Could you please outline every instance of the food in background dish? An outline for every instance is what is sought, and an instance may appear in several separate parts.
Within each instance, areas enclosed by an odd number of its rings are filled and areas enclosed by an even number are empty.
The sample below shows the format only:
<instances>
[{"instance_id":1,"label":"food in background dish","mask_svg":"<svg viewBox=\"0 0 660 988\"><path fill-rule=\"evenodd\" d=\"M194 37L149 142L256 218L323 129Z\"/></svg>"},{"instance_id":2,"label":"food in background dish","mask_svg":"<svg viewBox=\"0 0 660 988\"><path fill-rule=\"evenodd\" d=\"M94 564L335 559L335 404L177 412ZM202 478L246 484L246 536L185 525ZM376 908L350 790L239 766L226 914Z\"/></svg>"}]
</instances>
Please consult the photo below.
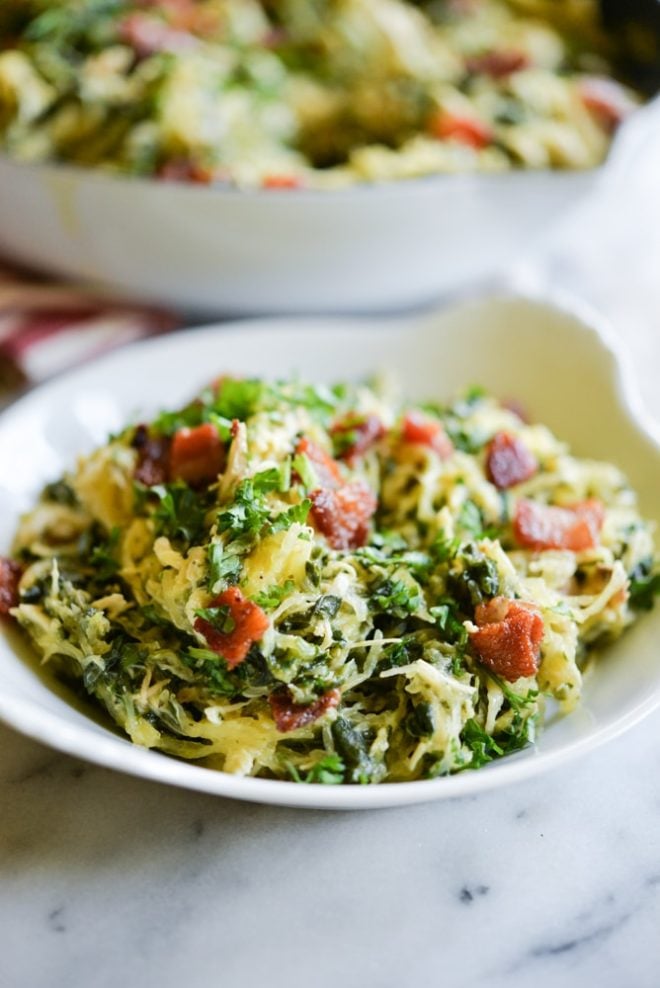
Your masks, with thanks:
<instances>
[{"instance_id":1,"label":"food in background dish","mask_svg":"<svg viewBox=\"0 0 660 988\"><path fill-rule=\"evenodd\" d=\"M97 700L134 742L232 773L316 783L374 783L431 778L481 766L532 742L548 698L570 712L579 701L583 672L594 649L617 638L652 601L659 584L651 527L638 513L634 494L616 466L577 458L542 425L528 423L520 407L471 391L447 406L402 403L387 384L314 386L298 381L274 383L223 377L183 408L128 428L80 462L71 474L46 487L37 506L21 521L12 558L0 565L0 610L17 618L45 663Z\"/></svg>"},{"instance_id":2,"label":"food in background dish","mask_svg":"<svg viewBox=\"0 0 660 988\"><path fill-rule=\"evenodd\" d=\"M7 152L23 161L61 161L165 179L279 189L326 187L448 172L521 168L589 168L603 161L616 125L636 106L636 96L613 79L597 29L594 3L529 0L452 0L412 3L401 0L203 0L64 0L5 0L0 13L0 139Z\"/></svg>"}]
</instances>

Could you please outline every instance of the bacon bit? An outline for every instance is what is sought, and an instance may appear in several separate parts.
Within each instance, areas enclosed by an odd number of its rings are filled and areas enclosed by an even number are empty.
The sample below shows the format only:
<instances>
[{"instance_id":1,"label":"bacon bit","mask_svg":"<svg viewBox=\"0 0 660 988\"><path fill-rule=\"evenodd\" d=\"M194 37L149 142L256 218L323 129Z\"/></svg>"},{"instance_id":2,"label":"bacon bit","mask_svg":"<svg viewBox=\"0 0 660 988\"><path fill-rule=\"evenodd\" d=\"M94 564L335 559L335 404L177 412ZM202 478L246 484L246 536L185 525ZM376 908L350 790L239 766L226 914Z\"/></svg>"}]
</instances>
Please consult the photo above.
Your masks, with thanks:
<instances>
[{"instance_id":1,"label":"bacon bit","mask_svg":"<svg viewBox=\"0 0 660 988\"><path fill-rule=\"evenodd\" d=\"M538 611L528 604L499 597L477 606L474 618L480 630L470 633L470 642L481 662L493 672L511 682L523 677L535 675L539 668L540 647L544 632L544 623Z\"/></svg>"},{"instance_id":2,"label":"bacon bit","mask_svg":"<svg viewBox=\"0 0 660 988\"><path fill-rule=\"evenodd\" d=\"M169 475L170 438L162 436L150 436L147 426L139 425L136 429L132 444L138 453L138 458L134 476L136 480L149 487L166 483Z\"/></svg>"},{"instance_id":3,"label":"bacon bit","mask_svg":"<svg viewBox=\"0 0 660 988\"><path fill-rule=\"evenodd\" d=\"M504 621L508 613L511 602L509 598L499 596L478 605L475 610L475 622L481 627L486 624L492 624Z\"/></svg>"},{"instance_id":4,"label":"bacon bit","mask_svg":"<svg viewBox=\"0 0 660 988\"><path fill-rule=\"evenodd\" d=\"M16 607L19 603L19 584L23 571L21 566L17 561L4 557L0 557L0 615L8 615L11 608Z\"/></svg>"},{"instance_id":5,"label":"bacon bit","mask_svg":"<svg viewBox=\"0 0 660 988\"><path fill-rule=\"evenodd\" d=\"M509 50L493 50L466 59L466 66L470 73L487 75L495 79L502 79L513 73L529 67L530 63L529 57L522 51L513 49Z\"/></svg>"},{"instance_id":6,"label":"bacon bit","mask_svg":"<svg viewBox=\"0 0 660 988\"><path fill-rule=\"evenodd\" d=\"M341 420L333 424L330 430L331 435L341 437L350 441L338 457L351 463L358 457L362 455L386 434L386 429L378 417L374 415L362 416L355 414L350 414Z\"/></svg>"},{"instance_id":7,"label":"bacon bit","mask_svg":"<svg viewBox=\"0 0 660 988\"><path fill-rule=\"evenodd\" d=\"M168 23L178 29L203 35L210 33L218 28L220 21L218 14L206 9L200 10L199 0L139 0L139 6L151 8L155 8L160 14L165 14Z\"/></svg>"},{"instance_id":8,"label":"bacon bit","mask_svg":"<svg viewBox=\"0 0 660 988\"><path fill-rule=\"evenodd\" d=\"M211 169L184 158L169 160L161 165L156 174L157 178L164 181L186 182L200 184L210 184L217 177Z\"/></svg>"},{"instance_id":9,"label":"bacon bit","mask_svg":"<svg viewBox=\"0 0 660 988\"><path fill-rule=\"evenodd\" d=\"M131 47L139 58L145 58L160 52L167 52L176 53L196 47L199 42L189 31L180 30L168 24L157 16L140 13L132 13L123 18L119 23L119 36L120 40Z\"/></svg>"},{"instance_id":10,"label":"bacon bit","mask_svg":"<svg viewBox=\"0 0 660 988\"><path fill-rule=\"evenodd\" d=\"M442 111L434 116L430 122L429 128L432 136L440 140L452 140L477 149L482 149L488 146L493 140L493 132L488 125L476 118Z\"/></svg>"},{"instance_id":11,"label":"bacon bit","mask_svg":"<svg viewBox=\"0 0 660 988\"><path fill-rule=\"evenodd\" d=\"M514 435L506 432L498 432L486 447L486 470L489 480L500 490L507 489L530 478L537 472L538 466L537 461L520 439Z\"/></svg>"},{"instance_id":12,"label":"bacon bit","mask_svg":"<svg viewBox=\"0 0 660 988\"><path fill-rule=\"evenodd\" d=\"M329 710L337 707L341 698L339 689L330 689L310 705L297 704L292 701L288 688L277 691L269 696L269 702L278 732L287 733L303 727L315 721Z\"/></svg>"},{"instance_id":13,"label":"bacon bit","mask_svg":"<svg viewBox=\"0 0 660 988\"><path fill-rule=\"evenodd\" d=\"M227 607L234 624L233 630L226 632L220 631L204 618L197 617L192 627L205 638L209 647L226 661L228 667L232 669L244 661L253 643L261 639L269 626L269 619L263 610L255 603L246 599L237 587L230 587L213 600L209 607Z\"/></svg>"},{"instance_id":14,"label":"bacon bit","mask_svg":"<svg viewBox=\"0 0 660 988\"><path fill-rule=\"evenodd\" d=\"M589 112L593 114L604 129L611 133L637 108L635 103L628 95L623 87L613 80L594 76L582 79L579 84L579 92L582 102Z\"/></svg>"},{"instance_id":15,"label":"bacon bit","mask_svg":"<svg viewBox=\"0 0 660 988\"><path fill-rule=\"evenodd\" d=\"M602 503L595 498L566 507L549 506L521 498L516 505L513 528L516 541L522 546L538 551L549 549L564 549L576 552L597 547L599 540L599 534L604 521L604 509Z\"/></svg>"},{"instance_id":16,"label":"bacon bit","mask_svg":"<svg viewBox=\"0 0 660 988\"><path fill-rule=\"evenodd\" d=\"M319 487L333 490L343 485L343 478L338 463L318 445L306 437L302 437L297 444L295 451L297 455L305 455L313 466L319 483Z\"/></svg>"},{"instance_id":17,"label":"bacon bit","mask_svg":"<svg viewBox=\"0 0 660 988\"><path fill-rule=\"evenodd\" d=\"M312 503L311 516L315 526L327 539L333 549L343 550L364 545L368 536L370 520L377 507L377 499L363 482L345 483L337 462L315 443L303 436L296 445L296 455L306 454L315 471L320 485L309 494Z\"/></svg>"},{"instance_id":18,"label":"bacon bit","mask_svg":"<svg viewBox=\"0 0 660 988\"><path fill-rule=\"evenodd\" d=\"M414 444L427 446L432 449L443 459L449 457L453 452L454 448L452 442L447 436L441 424L418 411L413 410L405 414L402 425L402 439L404 443Z\"/></svg>"},{"instance_id":19,"label":"bacon bit","mask_svg":"<svg viewBox=\"0 0 660 988\"><path fill-rule=\"evenodd\" d=\"M327 539L331 547L337 550L346 550L361 547L366 543L369 532L369 522L377 507L377 500L369 488L363 482L353 482L335 490L329 489L318 489L310 493L312 503L311 516L315 526Z\"/></svg>"},{"instance_id":20,"label":"bacon bit","mask_svg":"<svg viewBox=\"0 0 660 988\"><path fill-rule=\"evenodd\" d=\"M169 459L169 474L172 480L182 480L191 485L214 481L222 469L224 461L224 448L216 428L209 422L194 428L183 427L175 433L172 440Z\"/></svg>"},{"instance_id":21,"label":"bacon bit","mask_svg":"<svg viewBox=\"0 0 660 988\"><path fill-rule=\"evenodd\" d=\"M263 176L261 184L263 189L280 190L300 189L303 185L303 180L298 176L287 174L272 174Z\"/></svg>"}]
</instances>

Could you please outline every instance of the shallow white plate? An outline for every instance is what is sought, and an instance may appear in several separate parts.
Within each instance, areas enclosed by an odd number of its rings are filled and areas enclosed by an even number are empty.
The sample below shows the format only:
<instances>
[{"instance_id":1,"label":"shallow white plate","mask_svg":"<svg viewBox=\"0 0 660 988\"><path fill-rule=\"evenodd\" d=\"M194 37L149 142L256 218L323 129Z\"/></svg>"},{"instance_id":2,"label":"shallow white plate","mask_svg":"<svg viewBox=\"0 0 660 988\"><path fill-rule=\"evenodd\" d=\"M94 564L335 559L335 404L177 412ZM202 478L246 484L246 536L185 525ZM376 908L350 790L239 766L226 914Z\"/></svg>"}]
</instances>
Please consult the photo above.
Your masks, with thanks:
<instances>
[{"instance_id":1,"label":"shallow white plate","mask_svg":"<svg viewBox=\"0 0 660 988\"><path fill-rule=\"evenodd\" d=\"M589 313L585 320L569 311L522 299L511 298L478 302L413 321L254 321L185 332L125 349L34 391L0 417L0 552L8 549L19 513L28 508L44 483L57 477L78 453L104 441L107 434L138 414L183 402L200 386L221 373L285 376L297 371L316 381L356 378L382 368L396 371L406 392L417 397L447 398L464 386L478 382L501 397L516 396L542 421L571 442L577 454L612 460L625 470L640 495L642 512L660 522L660 441L637 407L631 380L607 340L607 331ZM374 808L462 795L519 780L561 763L624 731L660 703L660 609L641 618L640 623L606 654L587 683L582 709L547 726L537 746L477 771L431 781L369 787L326 787L235 777L135 747L77 707L38 674L17 633L3 625L0 641L0 717L15 728L56 748L103 765L175 785L253 801L328 808Z\"/></svg>"}]
</instances>

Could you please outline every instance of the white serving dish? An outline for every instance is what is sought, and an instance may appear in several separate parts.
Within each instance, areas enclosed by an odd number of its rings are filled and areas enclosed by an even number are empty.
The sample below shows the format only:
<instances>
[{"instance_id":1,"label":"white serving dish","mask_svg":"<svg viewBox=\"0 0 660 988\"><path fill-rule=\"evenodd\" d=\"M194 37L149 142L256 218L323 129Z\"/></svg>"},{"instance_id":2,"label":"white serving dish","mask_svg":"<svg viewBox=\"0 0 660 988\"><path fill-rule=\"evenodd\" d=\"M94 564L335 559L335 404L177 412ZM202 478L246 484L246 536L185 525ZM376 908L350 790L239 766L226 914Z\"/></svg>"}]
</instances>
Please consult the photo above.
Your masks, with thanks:
<instances>
[{"instance_id":1,"label":"white serving dish","mask_svg":"<svg viewBox=\"0 0 660 988\"><path fill-rule=\"evenodd\" d=\"M82 451L104 441L108 433L139 414L185 401L198 387L221 372L278 376L295 372L323 382L360 376L384 367L396 371L406 392L418 397L448 398L460 387L477 381L501 397L515 396L562 437L569 439L577 454L612 460L624 469L640 495L642 512L660 523L660 434L638 409L631 380L615 354L600 318L520 298L506 298L467 304L419 319L403 321L264 320L193 330L134 345L66 375L30 393L0 417L0 553L8 549L19 513L29 508L42 484L55 478ZM0 717L20 731L71 754L139 776L197 790L254 801L323 808L368 808L391 806L463 795L521 780L557 766L626 730L660 703L660 611L658 607L607 652L586 684L583 706L573 714L548 724L537 746L482 769L432 781L362 787L311 786L231 776L138 748L73 706L62 691L55 692L38 675L16 632L3 624L0 639Z\"/></svg>"},{"instance_id":2,"label":"white serving dish","mask_svg":"<svg viewBox=\"0 0 660 988\"><path fill-rule=\"evenodd\" d=\"M0 155L0 252L44 271L93 282L112 293L173 305L198 313L239 314L385 312L425 305L469 284L501 274L592 193L602 189L604 208L617 199L617 187L634 179L635 169L649 154L648 140L660 126L660 97L633 114L619 130L604 166L586 171L515 171L498 174L456 174L360 186L336 191L274 190L244 191L115 176L96 170L57 165L27 165Z\"/></svg>"},{"instance_id":3,"label":"white serving dish","mask_svg":"<svg viewBox=\"0 0 660 988\"><path fill-rule=\"evenodd\" d=\"M533 238L594 188L602 169L583 172L515 172L492 175L449 175L330 191L280 190L241 191L122 177L65 166L19 164L0 155L0 252L44 271L93 282L116 293L206 313L383 312L428 303L448 291L502 271Z\"/></svg>"}]
</instances>

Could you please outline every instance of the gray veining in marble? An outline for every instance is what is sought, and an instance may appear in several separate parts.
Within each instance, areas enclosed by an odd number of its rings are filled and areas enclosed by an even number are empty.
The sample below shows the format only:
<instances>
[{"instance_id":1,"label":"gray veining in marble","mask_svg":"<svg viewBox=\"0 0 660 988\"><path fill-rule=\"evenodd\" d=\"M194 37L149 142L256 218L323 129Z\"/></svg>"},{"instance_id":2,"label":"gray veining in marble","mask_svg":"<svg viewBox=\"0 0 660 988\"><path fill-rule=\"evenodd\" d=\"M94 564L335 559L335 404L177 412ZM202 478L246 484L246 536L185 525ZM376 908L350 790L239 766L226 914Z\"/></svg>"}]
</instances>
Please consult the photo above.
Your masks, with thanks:
<instances>
[{"instance_id":1,"label":"gray veining in marble","mask_svg":"<svg viewBox=\"0 0 660 988\"><path fill-rule=\"evenodd\" d=\"M61 988L157 984L162 988L255 984L397 988L421 984L512 988L598 985L604 988L656 988L660 960L660 714L619 741L560 771L510 789L449 803L362 814L302 812L240 804L136 780L57 755L0 727L0 985L4 988Z\"/></svg>"}]
</instances>

